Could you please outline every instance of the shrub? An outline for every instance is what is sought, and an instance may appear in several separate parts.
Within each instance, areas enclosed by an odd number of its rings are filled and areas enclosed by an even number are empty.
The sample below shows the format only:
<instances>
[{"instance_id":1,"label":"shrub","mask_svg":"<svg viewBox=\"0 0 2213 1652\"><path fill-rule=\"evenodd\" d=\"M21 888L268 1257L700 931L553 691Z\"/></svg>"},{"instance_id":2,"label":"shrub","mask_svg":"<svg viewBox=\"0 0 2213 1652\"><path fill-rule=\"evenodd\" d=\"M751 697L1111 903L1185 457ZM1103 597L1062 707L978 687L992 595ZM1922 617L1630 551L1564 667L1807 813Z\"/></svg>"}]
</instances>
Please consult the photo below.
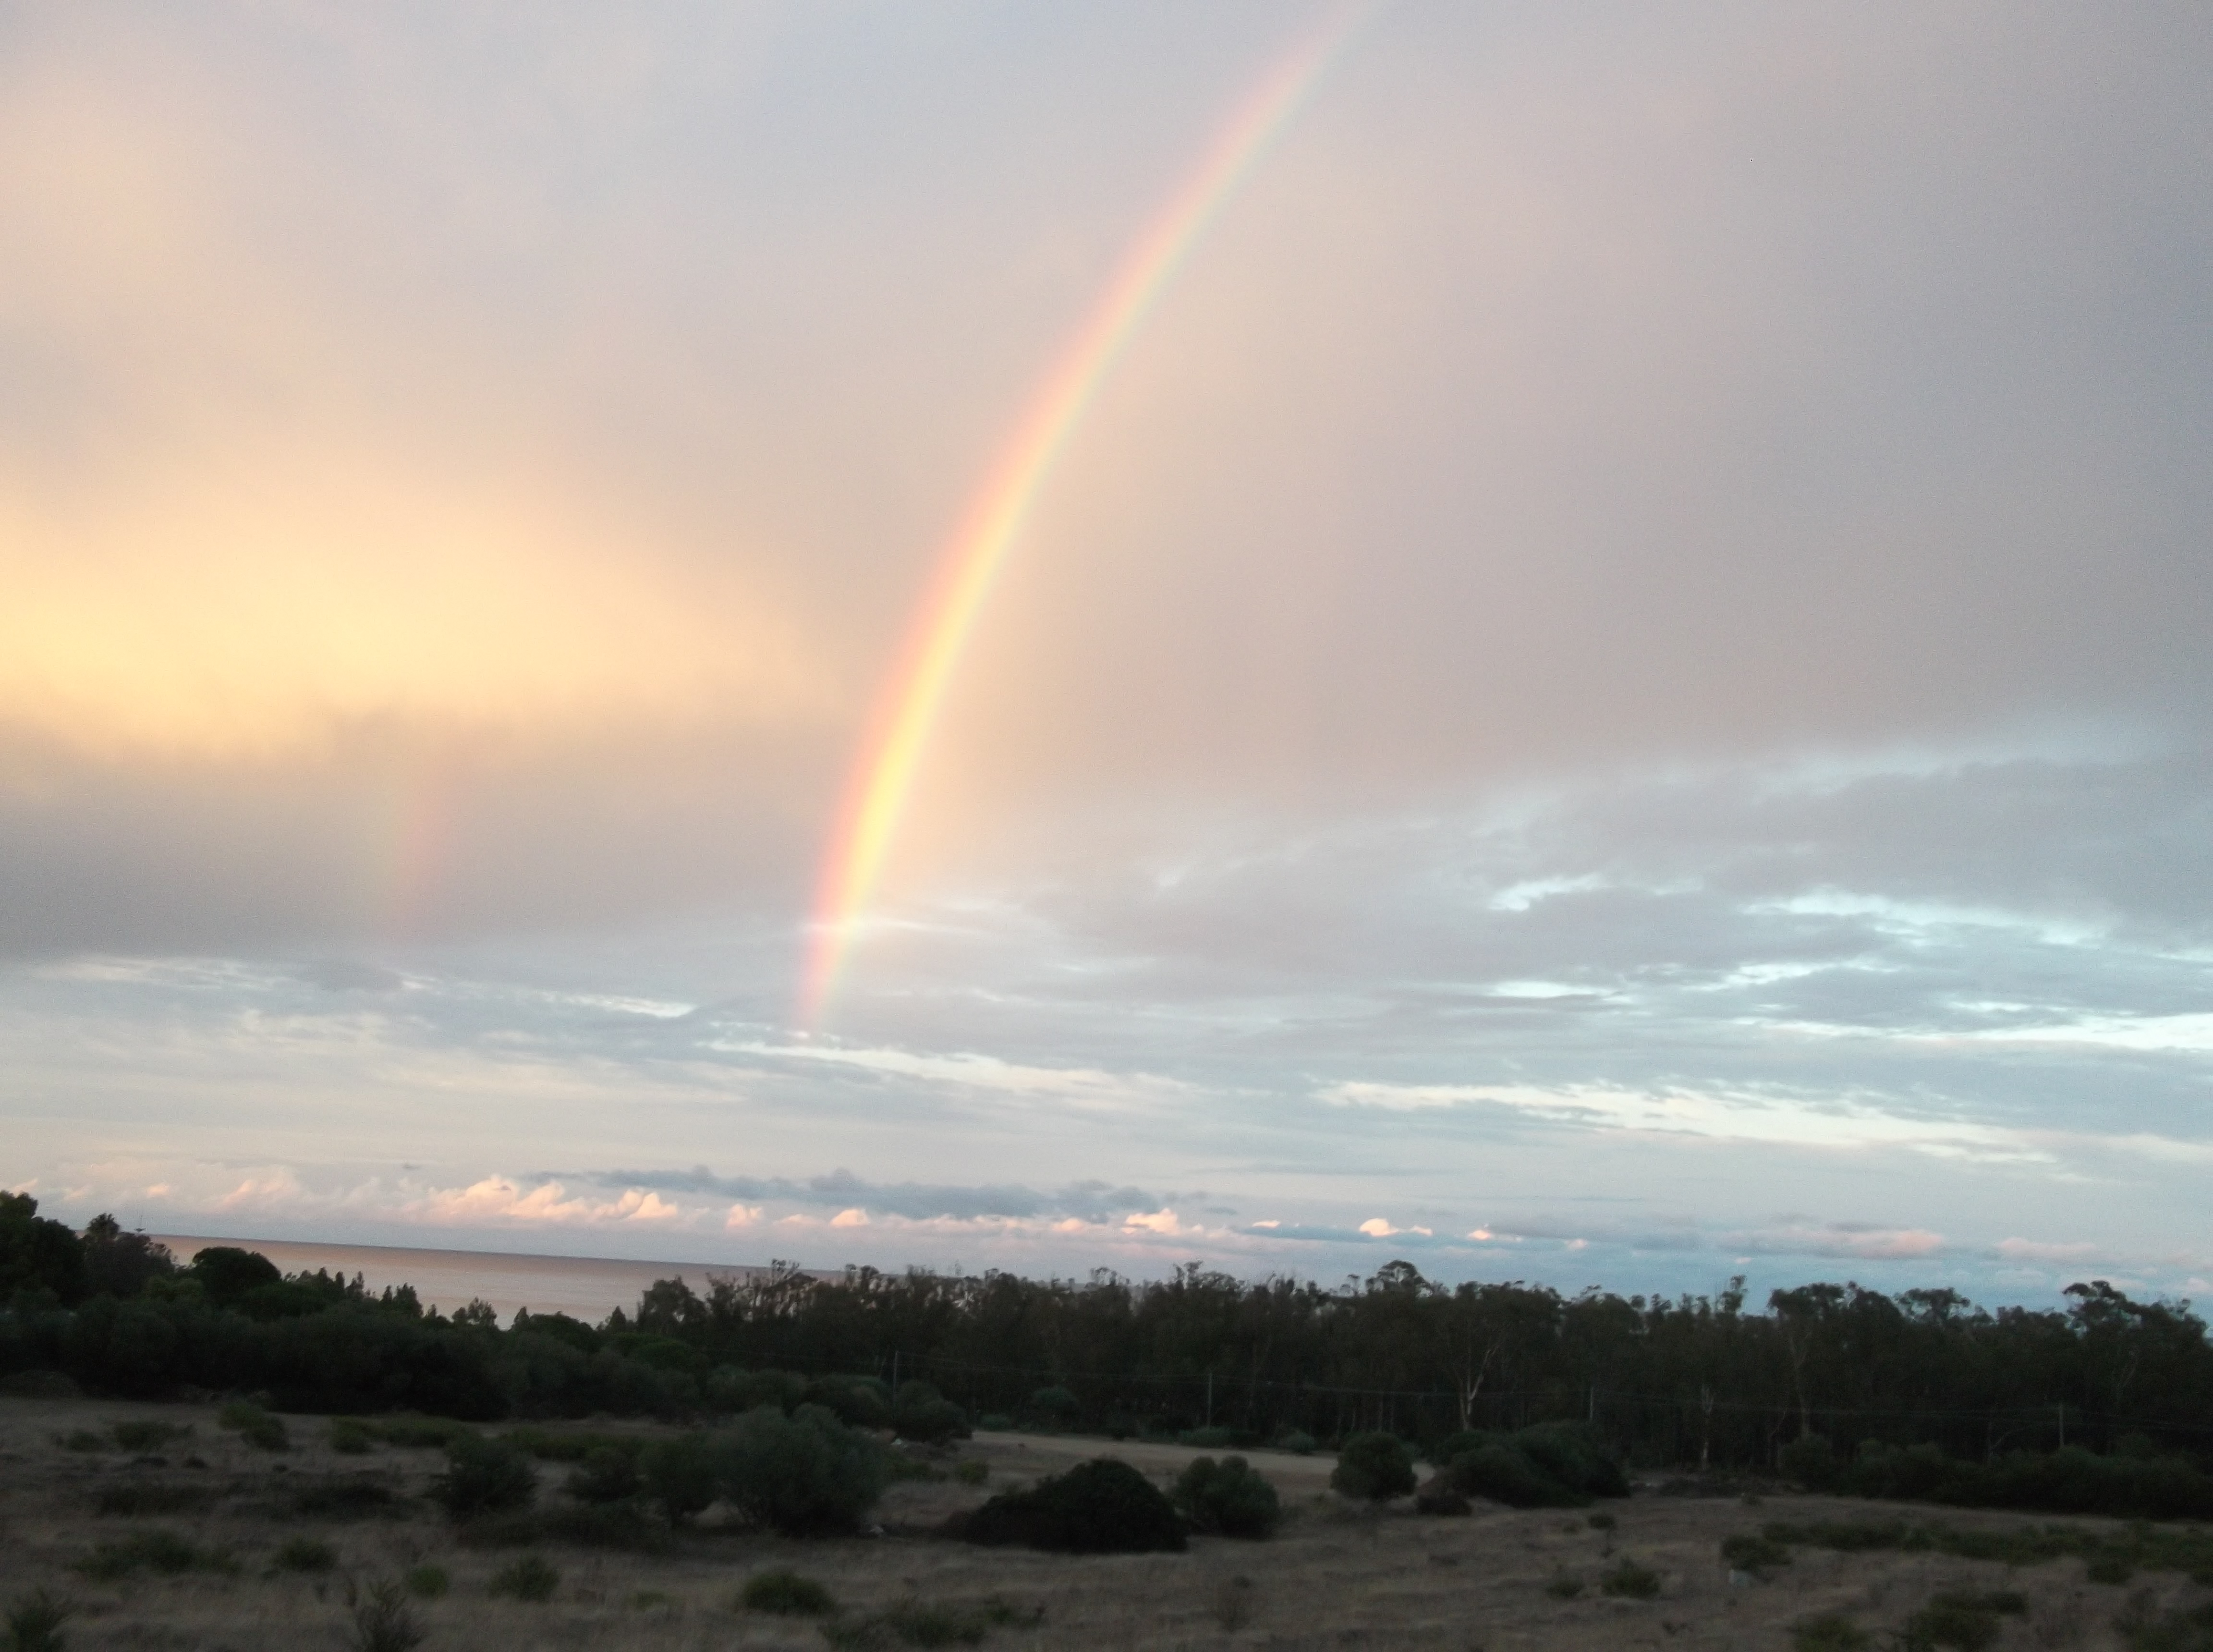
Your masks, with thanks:
<instances>
[{"instance_id":1,"label":"shrub","mask_svg":"<svg viewBox=\"0 0 2213 1652\"><path fill-rule=\"evenodd\" d=\"M1545 1593L1555 1599L1570 1600L1579 1598L1584 1585L1579 1577L1564 1571L1557 1574L1545 1585Z\"/></svg>"},{"instance_id":2,"label":"shrub","mask_svg":"<svg viewBox=\"0 0 2213 1652\"><path fill-rule=\"evenodd\" d=\"M67 1642L61 1628L76 1612L72 1604L55 1597L42 1588L12 1600L5 1613L9 1652L63 1652Z\"/></svg>"},{"instance_id":3,"label":"shrub","mask_svg":"<svg viewBox=\"0 0 2213 1652\"><path fill-rule=\"evenodd\" d=\"M1955 1648L1963 1652L1978 1652L1996 1642L2002 1630L2000 1617L2026 1612L2025 1598L2015 1593L1974 1594L1963 1592L1940 1594L1906 1619L1900 1639L1901 1645L1908 1649Z\"/></svg>"},{"instance_id":4,"label":"shrub","mask_svg":"<svg viewBox=\"0 0 2213 1652\"><path fill-rule=\"evenodd\" d=\"M289 1435L283 1421L257 1405L245 1401L235 1401L225 1405L217 1416L220 1426L237 1433L250 1444L263 1450L279 1452L290 1450Z\"/></svg>"},{"instance_id":5,"label":"shrub","mask_svg":"<svg viewBox=\"0 0 2213 1652\"><path fill-rule=\"evenodd\" d=\"M326 1442L332 1450L342 1454L367 1454L373 1448L373 1437L366 1425L358 1419L345 1417L332 1418L326 1429Z\"/></svg>"},{"instance_id":6,"label":"shrub","mask_svg":"<svg viewBox=\"0 0 2213 1652\"><path fill-rule=\"evenodd\" d=\"M442 1598L450 1589L450 1576L445 1569L434 1564L426 1563L412 1567L404 1576L403 1583L408 1594L418 1599L430 1600Z\"/></svg>"},{"instance_id":7,"label":"shrub","mask_svg":"<svg viewBox=\"0 0 2213 1652\"><path fill-rule=\"evenodd\" d=\"M835 1601L823 1584L789 1569L778 1569L755 1575L747 1580L739 1594L738 1603L745 1609L781 1615L823 1615L835 1612Z\"/></svg>"},{"instance_id":8,"label":"shrub","mask_svg":"<svg viewBox=\"0 0 2213 1652\"><path fill-rule=\"evenodd\" d=\"M541 1556L531 1554L520 1558L494 1575L490 1584L490 1593L497 1596L509 1596L522 1601L543 1602L552 1599L560 1582L561 1571Z\"/></svg>"},{"instance_id":9,"label":"shrub","mask_svg":"<svg viewBox=\"0 0 2213 1652\"><path fill-rule=\"evenodd\" d=\"M1841 1613L1827 1612L1797 1621L1791 1628L1793 1652L1862 1652L1873 1643L1870 1635Z\"/></svg>"},{"instance_id":10,"label":"shrub","mask_svg":"<svg viewBox=\"0 0 2213 1652\"><path fill-rule=\"evenodd\" d=\"M111 1424L110 1433L119 1449L137 1453L156 1452L169 1442L188 1437L193 1431L191 1424L175 1424L151 1419L132 1419Z\"/></svg>"},{"instance_id":11,"label":"shrub","mask_svg":"<svg viewBox=\"0 0 2213 1652\"><path fill-rule=\"evenodd\" d=\"M970 1485L982 1485L987 1482L991 1472L990 1466L981 1459L970 1458L962 1460L955 1464L953 1472L954 1478L961 1484Z\"/></svg>"},{"instance_id":12,"label":"shrub","mask_svg":"<svg viewBox=\"0 0 2213 1652\"><path fill-rule=\"evenodd\" d=\"M283 1542L272 1558L277 1570L307 1573L329 1572L337 1566L337 1553L330 1544L320 1539L305 1536L296 1536Z\"/></svg>"},{"instance_id":13,"label":"shrub","mask_svg":"<svg viewBox=\"0 0 2213 1652\"><path fill-rule=\"evenodd\" d=\"M1777 1467L1785 1479L1810 1490L1821 1491L1833 1488L1843 1469L1832 1442L1824 1436L1809 1434L1800 1436L1781 1450Z\"/></svg>"},{"instance_id":14,"label":"shrub","mask_svg":"<svg viewBox=\"0 0 2213 1652\"><path fill-rule=\"evenodd\" d=\"M350 1587L347 1593L351 1629L350 1639L353 1652L410 1652L427 1637L427 1631L414 1612L400 1584L387 1580L376 1582L358 1593Z\"/></svg>"},{"instance_id":15,"label":"shrub","mask_svg":"<svg viewBox=\"0 0 2213 1652\"><path fill-rule=\"evenodd\" d=\"M214 1498L210 1488L142 1481L128 1481L101 1487L95 1497L95 1511L101 1515L138 1516L179 1514L204 1509Z\"/></svg>"},{"instance_id":16,"label":"shrub","mask_svg":"<svg viewBox=\"0 0 2213 1652\"><path fill-rule=\"evenodd\" d=\"M370 1475L337 1475L296 1483L289 1499L291 1511L296 1515L337 1521L356 1520L393 1512L399 1500L390 1487Z\"/></svg>"},{"instance_id":17,"label":"shrub","mask_svg":"<svg viewBox=\"0 0 2213 1652\"><path fill-rule=\"evenodd\" d=\"M107 1451L111 1443L109 1438L90 1429L80 1428L56 1439L56 1442L66 1450L81 1453L95 1453Z\"/></svg>"},{"instance_id":18,"label":"shrub","mask_svg":"<svg viewBox=\"0 0 2213 1652\"><path fill-rule=\"evenodd\" d=\"M705 1440L697 1435L655 1442L639 1454L638 1475L647 1492L673 1527L684 1525L714 1502L717 1494L716 1467Z\"/></svg>"},{"instance_id":19,"label":"shrub","mask_svg":"<svg viewBox=\"0 0 2213 1652\"><path fill-rule=\"evenodd\" d=\"M1555 1422L1527 1426L1509 1436L1509 1443L1552 1480L1573 1493L1588 1497L1627 1497L1630 1488L1620 1465L1590 1424L1574 1422Z\"/></svg>"},{"instance_id":20,"label":"shrub","mask_svg":"<svg viewBox=\"0 0 2213 1652\"><path fill-rule=\"evenodd\" d=\"M1344 1497L1380 1502L1413 1491L1416 1484L1412 1463L1405 1444L1395 1435L1377 1431L1356 1435L1344 1443L1330 1480L1332 1488Z\"/></svg>"},{"instance_id":21,"label":"shrub","mask_svg":"<svg viewBox=\"0 0 2213 1652\"><path fill-rule=\"evenodd\" d=\"M235 1572L238 1568L226 1551L199 1549L171 1531L159 1528L134 1533L119 1541L99 1544L90 1556L77 1563L75 1568L87 1577L100 1581L115 1581L143 1570L174 1576L198 1569L222 1573Z\"/></svg>"},{"instance_id":22,"label":"shrub","mask_svg":"<svg viewBox=\"0 0 2213 1652\"><path fill-rule=\"evenodd\" d=\"M1618 1527L1618 1521L1613 1514L1601 1511L1594 1513L1587 1516L1585 1524L1592 1530L1611 1533Z\"/></svg>"},{"instance_id":23,"label":"shrub","mask_svg":"<svg viewBox=\"0 0 2213 1652\"><path fill-rule=\"evenodd\" d=\"M808 1384L801 1403L818 1405L832 1411L850 1427L877 1429L890 1426L893 1412L889 1394L882 1384L873 1379L859 1377L825 1377Z\"/></svg>"},{"instance_id":24,"label":"shrub","mask_svg":"<svg viewBox=\"0 0 2213 1652\"><path fill-rule=\"evenodd\" d=\"M1625 1556L1613 1569L1600 1576L1600 1583L1601 1593L1611 1597L1648 1599L1659 1594L1661 1581L1659 1574Z\"/></svg>"},{"instance_id":25,"label":"shrub","mask_svg":"<svg viewBox=\"0 0 2213 1652\"><path fill-rule=\"evenodd\" d=\"M902 1439L940 1445L954 1438L967 1438L972 1432L963 1411L943 1398L935 1387L925 1381L911 1381L900 1384L893 1405L892 1425Z\"/></svg>"},{"instance_id":26,"label":"shrub","mask_svg":"<svg viewBox=\"0 0 2213 1652\"><path fill-rule=\"evenodd\" d=\"M1235 1430L1225 1426L1210 1426L1183 1431L1177 1436L1178 1444L1208 1450L1219 1450L1229 1448L1235 1443Z\"/></svg>"},{"instance_id":27,"label":"shrub","mask_svg":"<svg viewBox=\"0 0 2213 1652\"><path fill-rule=\"evenodd\" d=\"M1791 1562L1789 1548L1769 1537L1751 1533L1737 1533L1724 1539L1719 1545L1722 1559L1732 1569L1759 1576L1774 1569Z\"/></svg>"},{"instance_id":28,"label":"shrub","mask_svg":"<svg viewBox=\"0 0 2213 1652\"><path fill-rule=\"evenodd\" d=\"M571 1497L587 1503L601 1504L620 1502L636 1495L640 1486L639 1466L631 1454L611 1447L601 1446L590 1448L567 1477L564 1487Z\"/></svg>"},{"instance_id":29,"label":"shrub","mask_svg":"<svg viewBox=\"0 0 2213 1652\"><path fill-rule=\"evenodd\" d=\"M1271 1534L1282 1518L1281 1504L1275 1487L1238 1455L1220 1460L1201 1456L1189 1464L1175 1483L1171 1500L1196 1531L1234 1537L1259 1539Z\"/></svg>"},{"instance_id":30,"label":"shrub","mask_svg":"<svg viewBox=\"0 0 2213 1652\"><path fill-rule=\"evenodd\" d=\"M1516 1508L1575 1506L1588 1500L1544 1475L1523 1454L1507 1444L1495 1442L1465 1454L1454 1460L1447 1472L1454 1486L1465 1494L1481 1497Z\"/></svg>"},{"instance_id":31,"label":"shrub","mask_svg":"<svg viewBox=\"0 0 2213 1652\"><path fill-rule=\"evenodd\" d=\"M1441 1468L1448 1467L1456 1458L1499 1442L1501 1436L1484 1430L1462 1430L1445 1436L1427 1447L1423 1453L1424 1459L1435 1466Z\"/></svg>"},{"instance_id":32,"label":"shrub","mask_svg":"<svg viewBox=\"0 0 2213 1652\"><path fill-rule=\"evenodd\" d=\"M1014 1418L1003 1413L984 1413L978 1420L976 1426L986 1431L1008 1432L1015 1430L1016 1423Z\"/></svg>"},{"instance_id":33,"label":"shrub","mask_svg":"<svg viewBox=\"0 0 2213 1652\"><path fill-rule=\"evenodd\" d=\"M1066 1426L1074 1420L1080 1409L1080 1402L1073 1393L1064 1386L1053 1385L1036 1389L1030 1398L1030 1409L1057 1426Z\"/></svg>"},{"instance_id":34,"label":"shrub","mask_svg":"<svg viewBox=\"0 0 2213 1652\"><path fill-rule=\"evenodd\" d=\"M1275 1443L1275 1448L1301 1455L1311 1454L1319 1446L1313 1436L1302 1431L1293 1430L1280 1436Z\"/></svg>"},{"instance_id":35,"label":"shrub","mask_svg":"<svg viewBox=\"0 0 2213 1652\"><path fill-rule=\"evenodd\" d=\"M2087 1581L2102 1585L2117 1586L2129 1582L2134 1576L2135 1567L2127 1555L2106 1552L2090 1555L2086 1562L2085 1575Z\"/></svg>"},{"instance_id":36,"label":"shrub","mask_svg":"<svg viewBox=\"0 0 2213 1652\"><path fill-rule=\"evenodd\" d=\"M431 1494L456 1520L486 1512L527 1508L535 1497L536 1472L529 1460L507 1443L473 1434L463 1434L452 1438L446 1446L448 1468L432 1484Z\"/></svg>"},{"instance_id":37,"label":"shrub","mask_svg":"<svg viewBox=\"0 0 2213 1652\"><path fill-rule=\"evenodd\" d=\"M881 1493L887 1477L885 1454L874 1439L844 1427L832 1413L815 1406L802 1406L790 1417L765 1405L748 1413L714 1445L715 1477L723 1495L747 1516L792 1537L851 1531Z\"/></svg>"},{"instance_id":38,"label":"shrub","mask_svg":"<svg viewBox=\"0 0 2213 1652\"><path fill-rule=\"evenodd\" d=\"M1096 1459L1022 1489L1003 1491L959 1522L956 1533L969 1541L990 1545L1014 1545L1066 1552L1131 1552L1182 1550L1186 1546L1184 1523L1170 1500L1137 1470L1114 1459Z\"/></svg>"},{"instance_id":39,"label":"shrub","mask_svg":"<svg viewBox=\"0 0 2213 1652\"><path fill-rule=\"evenodd\" d=\"M1463 1517L1472 1515L1472 1508L1468 1499L1453 1488L1449 1482L1441 1476L1417 1489L1415 1502L1415 1511L1421 1515L1440 1517Z\"/></svg>"}]
</instances>

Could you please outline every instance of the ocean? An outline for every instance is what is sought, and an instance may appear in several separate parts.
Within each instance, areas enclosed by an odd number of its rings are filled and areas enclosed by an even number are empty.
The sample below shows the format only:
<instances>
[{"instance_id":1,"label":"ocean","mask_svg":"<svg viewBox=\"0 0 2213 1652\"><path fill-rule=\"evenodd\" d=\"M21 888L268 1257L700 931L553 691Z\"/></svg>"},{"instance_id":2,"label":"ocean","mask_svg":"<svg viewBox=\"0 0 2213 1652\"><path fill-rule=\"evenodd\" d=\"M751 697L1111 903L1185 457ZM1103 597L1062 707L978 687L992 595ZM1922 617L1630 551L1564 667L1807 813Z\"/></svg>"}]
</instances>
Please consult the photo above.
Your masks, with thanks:
<instances>
[{"instance_id":1,"label":"ocean","mask_svg":"<svg viewBox=\"0 0 2213 1652\"><path fill-rule=\"evenodd\" d=\"M765 1271L744 1266L375 1246L346 1245L149 1234L186 1264L198 1250L211 1246L234 1246L261 1253L285 1273L325 1270L351 1277L359 1272L370 1289L410 1283L424 1304L449 1313L476 1298L487 1301L507 1323L519 1307L538 1313L558 1311L595 1324L618 1306L631 1311L643 1290L660 1278L681 1277L695 1290L704 1292L711 1276L747 1276Z\"/></svg>"}]
</instances>

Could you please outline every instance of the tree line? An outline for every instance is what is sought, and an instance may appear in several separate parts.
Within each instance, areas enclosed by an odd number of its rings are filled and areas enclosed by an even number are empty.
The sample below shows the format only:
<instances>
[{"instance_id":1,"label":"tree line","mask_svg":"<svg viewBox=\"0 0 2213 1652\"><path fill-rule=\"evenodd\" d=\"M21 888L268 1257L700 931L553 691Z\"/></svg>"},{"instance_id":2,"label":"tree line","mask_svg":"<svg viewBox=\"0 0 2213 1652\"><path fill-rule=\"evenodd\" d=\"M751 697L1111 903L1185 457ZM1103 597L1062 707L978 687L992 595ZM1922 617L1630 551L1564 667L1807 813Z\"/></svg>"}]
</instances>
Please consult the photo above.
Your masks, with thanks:
<instances>
[{"instance_id":1,"label":"tree line","mask_svg":"<svg viewBox=\"0 0 2213 1652\"><path fill-rule=\"evenodd\" d=\"M660 1282L598 1324L523 1310L504 1328L482 1303L442 1315L404 1286L377 1292L326 1272L284 1274L249 1249L211 1247L185 1264L104 1216L79 1231L40 1216L29 1195L0 1195L0 1385L22 1391L50 1379L114 1395L260 1392L286 1410L411 1411L476 1418L623 1414L678 1417L798 1403L839 1379L868 1378L888 1397L912 1391L973 1423L1015 1422L1119 1435L1174 1435L1234 1448L1297 1438L1326 1444L1381 1429L1418 1444L1558 1421L1585 1422L1636 1467L1772 1472L1797 1442L1820 1439L1840 1462L1884 1448L1976 1462L2070 1447L2104 1454L2202 1458L2213 1442L2213 1349L2188 1302L2135 1300L2103 1280L2070 1285L2063 1308L1980 1308L1950 1289L1883 1294L1848 1282L1777 1290L1754 1309L1740 1278L1714 1295L1628 1296L1594 1289L1573 1295L1519 1282L1438 1283L1401 1260L1332 1286L1283 1277L1247 1282L1192 1262L1155 1283L1099 1271L1083 1281L853 1269L827 1278L782 1262L753 1275Z\"/></svg>"}]
</instances>

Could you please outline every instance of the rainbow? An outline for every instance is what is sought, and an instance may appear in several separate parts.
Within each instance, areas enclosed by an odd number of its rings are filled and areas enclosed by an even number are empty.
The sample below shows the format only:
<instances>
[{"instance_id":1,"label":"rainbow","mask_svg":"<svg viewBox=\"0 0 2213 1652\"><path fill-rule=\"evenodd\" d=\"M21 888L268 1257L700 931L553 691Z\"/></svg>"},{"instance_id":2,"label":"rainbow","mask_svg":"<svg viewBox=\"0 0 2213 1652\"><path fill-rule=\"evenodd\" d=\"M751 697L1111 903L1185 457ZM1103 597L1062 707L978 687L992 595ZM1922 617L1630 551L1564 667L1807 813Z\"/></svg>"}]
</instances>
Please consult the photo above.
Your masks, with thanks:
<instances>
[{"instance_id":1,"label":"rainbow","mask_svg":"<svg viewBox=\"0 0 2213 1652\"><path fill-rule=\"evenodd\" d=\"M1126 252L1116 272L1041 384L967 505L942 553L897 669L860 748L822 868L798 1012L802 1027L818 1024L891 845L946 694L988 594L1046 483L1110 371L1222 205L1295 113L1374 7L1364 3L1338 10L1282 56L1232 113L1196 167Z\"/></svg>"}]
</instances>

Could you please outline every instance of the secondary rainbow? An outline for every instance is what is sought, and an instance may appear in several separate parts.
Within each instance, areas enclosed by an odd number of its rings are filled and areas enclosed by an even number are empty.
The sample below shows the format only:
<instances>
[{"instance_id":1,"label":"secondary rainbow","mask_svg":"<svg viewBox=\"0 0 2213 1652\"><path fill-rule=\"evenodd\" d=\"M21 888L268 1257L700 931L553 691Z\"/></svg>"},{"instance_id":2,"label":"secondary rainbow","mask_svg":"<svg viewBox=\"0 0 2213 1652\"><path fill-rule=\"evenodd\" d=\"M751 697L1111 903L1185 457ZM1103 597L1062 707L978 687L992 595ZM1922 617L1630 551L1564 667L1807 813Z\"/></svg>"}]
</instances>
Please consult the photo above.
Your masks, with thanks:
<instances>
[{"instance_id":1,"label":"secondary rainbow","mask_svg":"<svg viewBox=\"0 0 2213 1652\"><path fill-rule=\"evenodd\" d=\"M897 830L945 695L982 607L1045 483L1110 370L1223 203L1295 113L1372 7L1363 5L1336 11L1277 62L1227 120L1198 165L1126 252L1112 280L1064 350L973 495L945 550L851 775L821 873L798 1013L801 1026L818 1025Z\"/></svg>"}]
</instances>

